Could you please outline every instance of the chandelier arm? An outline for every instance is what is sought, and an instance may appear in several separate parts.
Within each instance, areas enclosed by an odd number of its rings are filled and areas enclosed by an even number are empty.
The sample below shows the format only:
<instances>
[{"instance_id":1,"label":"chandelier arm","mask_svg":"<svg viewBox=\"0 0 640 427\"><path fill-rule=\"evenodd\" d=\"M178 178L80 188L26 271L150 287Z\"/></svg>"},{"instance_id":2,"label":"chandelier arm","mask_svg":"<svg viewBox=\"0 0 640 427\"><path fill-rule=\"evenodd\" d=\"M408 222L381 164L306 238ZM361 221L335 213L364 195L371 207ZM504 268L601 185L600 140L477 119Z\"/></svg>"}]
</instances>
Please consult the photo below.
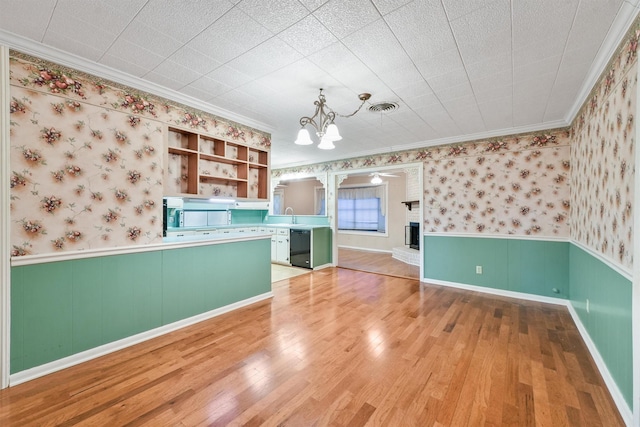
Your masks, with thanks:
<instances>
[{"instance_id":1,"label":"chandelier arm","mask_svg":"<svg viewBox=\"0 0 640 427\"><path fill-rule=\"evenodd\" d=\"M358 108L352 113L347 115L344 115L337 113L334 114L336 115L343 118L348 118L353 116L359 112L363 106L365 104L366 100L363 100Z\"/></svg>"},{"instance_id":2,"label":"chandelier arm","mask_svg":"<svg viewBox=\"0 0 640 427\"><path fill-rule=\"evenodd\" d=\"M310 124L317 130L318 128L316 122L310 117L302 117L299 122L302 127L307 126L305 125Z\"/></svg>"},{"instance_id":3,"label":"chandelier arm","mask_svg":"<svg viewBox=\"0 0 640 427\"><path fill-rule=\"evenodd\" d=\"M353 113L346 115L339 114L332 110L326 103L326 99L321 88L318 98L314 103L316 107L314 115L310 117L304 116L298 121L303 129L309 123L315 128L317 136L321 138L321 143L319 148L328 149L334 148L332 141L341 139L334 122L336 116L347 118L353 116L360 111L364 104L371 96L369 93L363 93L358 96L361 101L360 105ZM329 125L333 125L331 139L324 140ZM307 136L305 141L299 142L296 139L296 143L306 145L309 138Z\"/></svg>"}]
</instances>

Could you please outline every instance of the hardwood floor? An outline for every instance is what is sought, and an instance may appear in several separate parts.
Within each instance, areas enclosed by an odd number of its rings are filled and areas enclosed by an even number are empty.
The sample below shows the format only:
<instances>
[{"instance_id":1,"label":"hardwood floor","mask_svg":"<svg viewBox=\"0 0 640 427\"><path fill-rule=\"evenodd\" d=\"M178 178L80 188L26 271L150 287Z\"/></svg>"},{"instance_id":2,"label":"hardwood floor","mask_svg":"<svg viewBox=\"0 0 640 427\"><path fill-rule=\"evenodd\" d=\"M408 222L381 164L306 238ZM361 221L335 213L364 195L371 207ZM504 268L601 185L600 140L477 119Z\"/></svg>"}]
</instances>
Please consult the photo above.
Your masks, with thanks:
<instances>
[{"instance_id":1,"label":"hardwood floor","mask_svg":"<svg viewBox=\"0 0 640 427\"><path fill-rule=\"evenodd\" d=\"M137 426L221 426L225 425L270 426L534 426L573 426L584 425L619 426L624 425L566 308L419 283L413 280L336 268L328 268L274 283L274 298L240 309L103 357L0 392L0 426Z\"/></svg>"},{"instance_id":2,"label":"hardwood floor","mask_svg":"<svg viewBox=\"0 0 640 427\"><path fill-rule=\"evenodd\" d=\"M420 279L420 267L402 262L393 258L391 254L343 248L339 248L338 257L338 266L355 270L377 273L401 277Z\"/></svg>"}]
</instances>

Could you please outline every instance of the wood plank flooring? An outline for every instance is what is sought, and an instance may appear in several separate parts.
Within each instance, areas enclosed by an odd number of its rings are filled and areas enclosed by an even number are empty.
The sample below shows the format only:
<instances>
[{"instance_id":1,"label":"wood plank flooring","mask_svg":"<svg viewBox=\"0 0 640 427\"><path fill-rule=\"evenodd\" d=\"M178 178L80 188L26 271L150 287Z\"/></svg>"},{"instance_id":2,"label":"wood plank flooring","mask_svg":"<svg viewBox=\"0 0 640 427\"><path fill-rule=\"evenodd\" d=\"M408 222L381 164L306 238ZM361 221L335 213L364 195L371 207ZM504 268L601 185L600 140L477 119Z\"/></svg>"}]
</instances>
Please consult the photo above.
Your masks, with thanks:
<instances>
[{"instance_id":1,"label":"wood plank flooring","mask_svg":"<svg viewBox=\"0 0 640 427\"><path fill-rule=\"evenodd\" d=\"M343 248L339 248L338 257L338 266L343 268L402 277L420 279L420 267L402 262L393 258L391 254Z\"/></svg>"},{"instance_id":2,"label":"wood plank flooring","mask_svg":"<svg viewBox=\"0 0 640 427\"><path fill-rule=\"evenodd\" d=\"M566 308L423 284L414 280L337 268L328 268L275 283L273 298L51 375L0 391L0 426L241 426L581 426L619 426L624 425Z\"/></svg>"}]
</instances>

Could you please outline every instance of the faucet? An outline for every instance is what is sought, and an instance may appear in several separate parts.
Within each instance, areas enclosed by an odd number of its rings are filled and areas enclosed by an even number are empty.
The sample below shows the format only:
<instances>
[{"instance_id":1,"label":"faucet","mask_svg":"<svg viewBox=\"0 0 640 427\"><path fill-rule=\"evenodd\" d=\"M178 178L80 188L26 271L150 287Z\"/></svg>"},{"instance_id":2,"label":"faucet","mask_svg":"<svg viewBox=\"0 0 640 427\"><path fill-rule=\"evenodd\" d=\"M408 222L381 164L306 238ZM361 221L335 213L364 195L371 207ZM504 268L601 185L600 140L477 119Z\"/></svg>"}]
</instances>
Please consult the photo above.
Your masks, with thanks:
<instances>
[{"instance_id":1,"label":"faucet","mask_svg":"<svg viewBox=\"0 0 640 427\"><path fill-rule=\"evenodd\" d=\"M291 223L294 224L295 224L295 220L294 211L292 207L287 207L285 210L284 215L287 215L287 213L290 209L291 211Z\"/></svg>"}]
</instances>

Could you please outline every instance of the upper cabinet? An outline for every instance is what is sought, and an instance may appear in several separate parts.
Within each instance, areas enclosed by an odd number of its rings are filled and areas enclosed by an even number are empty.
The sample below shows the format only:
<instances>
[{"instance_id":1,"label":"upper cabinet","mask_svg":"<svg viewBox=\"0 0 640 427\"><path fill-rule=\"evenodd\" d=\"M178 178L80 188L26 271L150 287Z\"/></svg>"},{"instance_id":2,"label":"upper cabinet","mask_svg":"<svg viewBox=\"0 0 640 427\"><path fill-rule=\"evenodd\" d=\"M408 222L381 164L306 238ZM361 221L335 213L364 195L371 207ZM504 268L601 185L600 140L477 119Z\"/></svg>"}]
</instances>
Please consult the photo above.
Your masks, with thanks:
<instances>
[{"instance_id":1,"label":"upper cabinet","mask_svg":"<svg viewBox=\"0 0 640 427\"><path fill-rule=\"evenodd\" d=\"M169 126L167 134L167 153L164 190L167 196L226 197L253 199L269 199L269 152L235 142L225 140Z\"/></svg>"}]
</instances>

